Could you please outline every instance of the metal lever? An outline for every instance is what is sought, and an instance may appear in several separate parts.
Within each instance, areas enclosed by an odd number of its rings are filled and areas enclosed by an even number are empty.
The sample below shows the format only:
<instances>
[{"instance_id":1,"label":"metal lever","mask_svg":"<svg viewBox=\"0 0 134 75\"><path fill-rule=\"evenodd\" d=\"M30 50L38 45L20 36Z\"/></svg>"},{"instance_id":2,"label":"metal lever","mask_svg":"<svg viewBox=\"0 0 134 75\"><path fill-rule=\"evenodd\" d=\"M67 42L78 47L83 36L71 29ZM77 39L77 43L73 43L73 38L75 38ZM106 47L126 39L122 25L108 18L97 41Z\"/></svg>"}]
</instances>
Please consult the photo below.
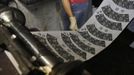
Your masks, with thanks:
<instances>
[{"instance_id":1,"label":"metal lever","mask_svg":"<svg viewBox=\"0 0 134 75\"><path fill-rule=\"evenodd\" d=\"M3 6L0 10L0 24L8 28L13 31L13 32L25 45L28 49L31 54L36 57L36 60L40 62L43 65L41 66L46 66L50 68L48 69L51 69L56 65L60 63L58 58L57 58L44 46L36 39L24 25L25 23L25 18L22 12L17 9L9 7Z\"/></svg>"}]
</instances>

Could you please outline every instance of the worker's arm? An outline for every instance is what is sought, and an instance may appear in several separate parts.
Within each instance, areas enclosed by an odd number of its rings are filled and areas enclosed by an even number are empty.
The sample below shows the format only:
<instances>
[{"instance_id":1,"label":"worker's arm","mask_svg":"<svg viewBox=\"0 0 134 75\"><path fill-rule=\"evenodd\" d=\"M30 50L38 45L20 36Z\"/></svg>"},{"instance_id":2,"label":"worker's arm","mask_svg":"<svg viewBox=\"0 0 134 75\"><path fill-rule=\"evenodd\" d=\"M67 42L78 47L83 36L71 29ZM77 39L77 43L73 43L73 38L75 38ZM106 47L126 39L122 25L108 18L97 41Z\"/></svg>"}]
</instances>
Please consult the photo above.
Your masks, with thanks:
<instances>
[{"instance_id":1,"label":"worker's arm","mask_svg":"<svg viewBox=\"0 0 134 75\"><path fill-rule=\"evenodd\" d=\"M74 31L78 29L77 26L77 22L75 16L73 14L71 7L70 1L68 0L62 0L63 7L65 11L69 17L70 23L70 28L73 32Z\"/></svg>"},{"instance_id":2,"label":"worker's arm","mask_svg":"<svg viewBox=\"0 0 134 75\"><path fill-rule=\"evenodd\" d=\"M71 5L69 1L70 0L62 0L63 7L65 11L69 17L73 17L73 14L71 9Z\"/></svg>"}]
</instances>

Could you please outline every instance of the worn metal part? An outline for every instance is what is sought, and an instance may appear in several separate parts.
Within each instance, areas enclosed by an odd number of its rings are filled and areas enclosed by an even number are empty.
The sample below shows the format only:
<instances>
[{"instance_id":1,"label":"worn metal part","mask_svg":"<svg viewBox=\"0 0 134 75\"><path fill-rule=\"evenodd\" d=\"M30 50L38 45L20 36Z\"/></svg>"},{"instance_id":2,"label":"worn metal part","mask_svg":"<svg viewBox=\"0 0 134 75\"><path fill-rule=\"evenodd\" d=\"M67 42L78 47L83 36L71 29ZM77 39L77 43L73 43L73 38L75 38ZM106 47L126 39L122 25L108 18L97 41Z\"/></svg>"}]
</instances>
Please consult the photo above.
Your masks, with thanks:
<instances>
[{"instance_id":1,"label":"worn metal part","mask_svg":"<svg viewBox=\"0 0 134 75\"><path fill-rule=\"evenodd\" d=\"M2 6L0 10L0 15L1 19L0 17L0 23L8 27L10 27L10 24L9 23L13 21L14 21L21 23L23 25L25 25L25 20L26 22L25 17L21 11L15 8L11 8L6 6Z\"/></svg>"},{"instance_id":2,"label":"worn metal part","mask_svg":"<svg viewBox=\"0 0 134 75\"><path fill-rule=\"evenodd\" d=\"M6 54L4 52L0 52L0 59L3 59L1 60L0 61L0 75L19 75L15 68L14 67L11 62L8 58ZM0 51L2 51L4 50L0 48ZM10 67L10 68L9 69L9 67Z\"/></svg>"}]
</instances>

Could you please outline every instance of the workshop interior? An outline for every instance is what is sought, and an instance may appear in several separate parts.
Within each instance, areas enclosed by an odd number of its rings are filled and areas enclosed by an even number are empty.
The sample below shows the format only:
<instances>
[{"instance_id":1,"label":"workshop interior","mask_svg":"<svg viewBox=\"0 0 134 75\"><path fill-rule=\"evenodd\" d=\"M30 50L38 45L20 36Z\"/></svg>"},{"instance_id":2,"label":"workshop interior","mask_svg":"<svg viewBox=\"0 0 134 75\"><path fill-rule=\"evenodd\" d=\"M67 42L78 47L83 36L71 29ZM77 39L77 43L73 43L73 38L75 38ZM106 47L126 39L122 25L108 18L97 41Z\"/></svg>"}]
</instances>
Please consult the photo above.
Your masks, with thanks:
<instances>
[{"instance_id":1,"label":"workshop interior","mask_svg":"<svg viewBox=\"0 0 134 75\"><path fill-rule=\"evenodd\" d=\"M63 21L63 17L62 12L63 8L62 1L68 1L66 0L59 0L59 4L57 4L57 0L0 0L0 75L134 75L134 16L134 0L89 0L89 6L87 15L83 14L78 22L82 22L87 16L87 21L83 23L81 27L76 30L64 30L64 23L68 23ZM84 1L88 1L88 0L71 0L77 3ZM80 8L84 9L84 4ZM80 11L75 12L79 13ZM78 7L75 8L78 9Z\"/></svg>"}]
</instances>

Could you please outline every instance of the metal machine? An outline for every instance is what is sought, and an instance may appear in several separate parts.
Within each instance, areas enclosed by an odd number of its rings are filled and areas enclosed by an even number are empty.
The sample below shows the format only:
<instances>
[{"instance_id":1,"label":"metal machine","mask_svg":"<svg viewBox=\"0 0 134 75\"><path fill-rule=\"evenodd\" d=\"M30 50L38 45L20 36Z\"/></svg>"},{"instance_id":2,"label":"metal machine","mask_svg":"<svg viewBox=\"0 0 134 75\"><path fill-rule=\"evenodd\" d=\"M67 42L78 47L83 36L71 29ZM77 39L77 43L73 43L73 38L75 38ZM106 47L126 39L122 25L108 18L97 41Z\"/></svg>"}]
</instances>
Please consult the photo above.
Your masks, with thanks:
<instances>
[{"instance_id":1,"label":"metal machine","mask_svg":"<svg viewBox=\"0 0 134 75\"><path fill-rule=\"evenodd\" d=\"M18 70L19 74L24 75L92 75L97 75L97 72L103 75L113 74L114 75L117 73L118 75L122 75L123 74L114 69L121 66L116 65L116 63L127 64L129 66L134 64L132 59L131 54L133 55L133 43L134 39L133 29L131 32L131 27L126 28L129 23L134 16L133 11L134 13L134 7L133 5L134 1L132 2L126 1L128 2L121 1L120 3L124 4L125 3L129 3L129 6L127 6L119 4L117 0L104 0L103 4L100 7L93 16L79 31L75 32L69 32L65 31L59 32L45 32L47 33L36 32L32 34L29 29L25 26L25 17L21 11L15 8L0 4L0 44L1 50L9 52L12 54L19 66L16 68L20 69ZM47 45L42 44L39 40L37 38L39 38L39 35L44 36L43 38L47 41ZM104 72L104 69L109 72L109 71L106 66L110 66L108 65L112 65L111 73ZM119 51L121 55L126 58L124 59L120 57L116 56ZM114 6L115 3L122 8L111 7L110 4ZM130 70L124 74L128 75L132 75L133 74L128 74ZM65 60L61 60L59 56L60 54L63 59ZM112 52L116 55L112 57ZM121 40L125 41L121 44ZM123 56L123 55L127 54L129 56ZM51 48L55 50L57 51L52 51ZM94 67L97 66L101 66L97 68ZM118 46L119 43L122 47ZM109 60L108 61L104 61L105 59ZM122 9L121 12L118 9ZM109 61L113 62L111 63L107 62ZM124 71L124 68L120 71ZM67 53L71 53L69 54L67 56ZM109 64L106 65L105 62ZM106 3L110 3L109 5ZM118 13L116 12L114 11L118 11ZM124 13L122 14L118 14L120 13ZM74 57L71 55L75 55ZM104 59L104 57L108 57L106 58ZM124 61L124 63L120 62ZM88 59L93 58L90 60ZM115 10L112 9L115 8ZM86 39L87 41L84 40ZM51 47L50 49L48 48Z\"/></svg>"}]
</instances>

